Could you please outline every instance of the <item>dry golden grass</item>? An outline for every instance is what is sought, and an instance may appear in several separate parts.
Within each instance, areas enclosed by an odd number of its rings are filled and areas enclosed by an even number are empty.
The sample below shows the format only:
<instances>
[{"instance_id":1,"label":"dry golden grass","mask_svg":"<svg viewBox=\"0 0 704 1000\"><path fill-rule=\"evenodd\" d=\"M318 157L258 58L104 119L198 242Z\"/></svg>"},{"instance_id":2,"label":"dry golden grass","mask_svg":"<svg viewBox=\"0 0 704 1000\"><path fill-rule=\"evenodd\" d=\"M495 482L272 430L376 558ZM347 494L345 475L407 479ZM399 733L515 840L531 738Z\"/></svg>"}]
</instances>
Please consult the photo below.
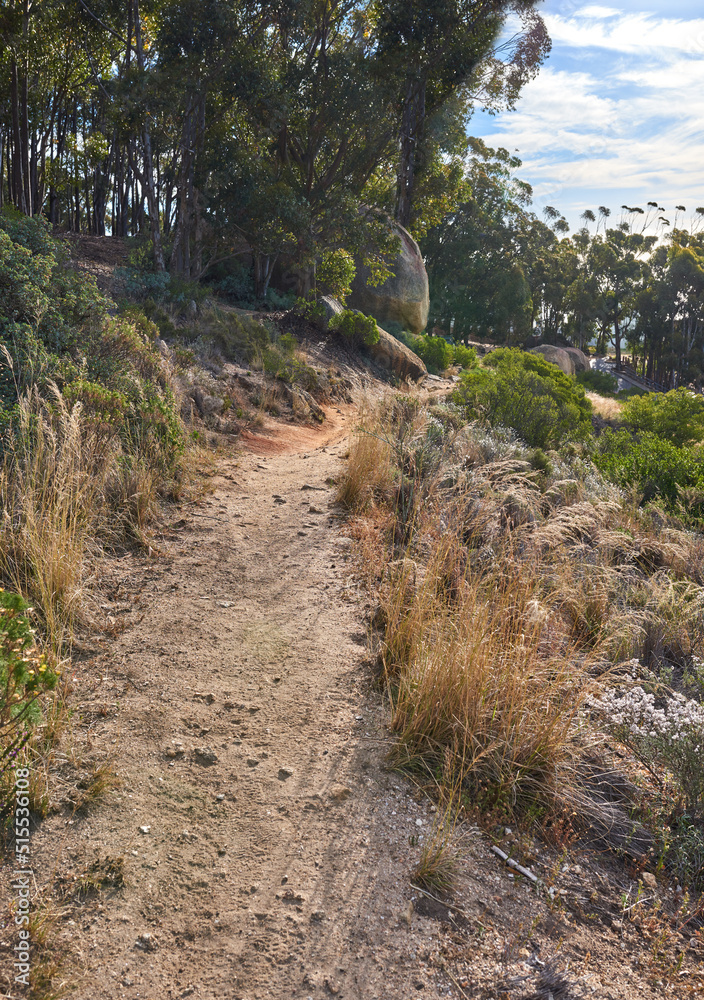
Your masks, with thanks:
<instances>
[{"instance_id":1,"label":"dry golden grass","mask_svg":"<svg viewBox=\"0 0 704 1000\"><path fill-rule=\"evenodd\" d=\"M351 450L349 468L340 486L339 499L358 513L354 528L367 585L378 594L379 604L372 621L379 645L379 662L392 704L392 724L397 734L393 760L433 783L471 790L476 803L509 810L536 802L559 811L566 789L576 787L575 765L599 732L585 723L582 709L595 684L606 682L610 668L637 656L643 664L683 663L704 654L704 597L691 572L702 545L696 538L625 498L591 472L559 464L552 475L531 468L521 447L478 427L455 430L448 420L443 440L435 441L437 426L415 402L405 426L397 408L368 409ZM411 480L417 499L409 531L398 531L400 485Z\"/></svg>"},{"instance_id":2,"label":"dry golden grass","mask_svg":"<svg viewBox=\"0 0 704 1000\"><path fill-rule=\"evenodd\" d=\"M81 607L88 555L98 533L104 487L112 466L111 456L96 434L84 434L79 404L69 409L56 390L51 413L48 406L35 391L19 400L17 430L0 470L0 502L2 509L0 528L0 572L13 589L34 603L43 615L46 635L51 648L58 651L70 636Z\"/></svg>"},{"instance_id":3,"label":"dry golden grass","mask_svg":"<svg viewBox=\"0 0 704 1000\"><path fill-rule=\"evenodd\" d=\"M383 434L378 414L367 413L363 417L362 422L354 434L350 448L348 463L338 485L337 500L346 508L353 511L365 510L377 500L390 497L394 482L392 449L389 442Z\"/></svg>"},{"instance_id":4,"label":"dry golden grass","mask_svg":"<svg viewBox=\"0 0 704 1000\"><path fill-rule=\"evenodd\" d=\"M585 394L592 404L594 410L597 414L605 419L609 420L618 418L622 412L623 403L613 398L602 396L595 392L588 390Z\"/></svg>"},{"instance_id":5,"label":"dry golden grass","mask_svg":"<svg viewBox=\"0 0 704 1000\"><path fill-rule=\"evenodd\" d=\"M519 565L504 564L496 573L478 578L466 574L452 601L443 598L447 561L441 545L428 565L423 583L409 602L404 584L392 604L382 652L392 681L392 724L398 735L394 759L431 777L449 768L454 780L511 807L557 794L573 762L579 712L590 682L575 650L553 634L555 626L543 601L539 580Z\"/></svg>"},{"instance_id":6,"label":"dry golden grass","mask_svg":"<svg viewBox=\"0 0 704 1000\"><path fill-rule=\"evenodd\" d=\"M126 448L114 428L97 424L85 417L80 403L69 406L56 387L51 387L50 399L43 399L35 389L19 399L14 430L0 466L0 576L6 584L33 604L42 621L45 643L58 654L70 640L85 607L86 586L102 544L136 540L145 544L147 525L153 521L164 499L176 499L196 477L183 461L176 477L165 472L161 444L150 435Z\"/></svg>"},{"instance_id":7,"label":"dry golden grass","mask_svg":"<svg viewBox=\"0 0 704 1000\"><path fill-rule=\"evenodd\" d=\"M411 874L411 881L414 886L433 892L448 893L453 889L465 852L462 841L461 828L459 823L461 808L458 804L461 794L459 789L453 789L452 793L447 797L444 805L436 815L436 819L421 849L418 861Z\"/></svg>"}]
</instances>

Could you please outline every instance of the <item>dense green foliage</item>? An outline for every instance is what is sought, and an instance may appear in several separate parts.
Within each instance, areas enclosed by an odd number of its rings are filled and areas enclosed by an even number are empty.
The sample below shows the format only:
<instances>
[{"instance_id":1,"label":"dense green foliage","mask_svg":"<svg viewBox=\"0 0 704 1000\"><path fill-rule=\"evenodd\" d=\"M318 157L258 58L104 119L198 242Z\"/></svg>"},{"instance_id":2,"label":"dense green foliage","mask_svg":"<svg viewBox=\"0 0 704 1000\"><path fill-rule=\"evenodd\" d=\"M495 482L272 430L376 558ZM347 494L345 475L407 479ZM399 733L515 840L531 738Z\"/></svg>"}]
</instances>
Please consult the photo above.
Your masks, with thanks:
<instances>
[{"instance_id":1,"label":"dense green foliage","mask_svg":"<svg viewBox=\"0 0 704 1000\"><path fill-rule=\"evenodd\" d=\"M524 83L534 75L550 47L536 0L373 0L284 0L128 0L102 0L97 7L60 0L31 4L11 0L0 14L0 197L27 215L46 214L54 224L101 235L150 236L153 271L226 280L228 261L250 260L253 297L265 300L277 261L301 279L298 295L322 253L344 246L383 270L382 250L391 248L386 220L389 214L420 232L440 216L456 194L467 147L466 126L476 104L493 109L513 106ZM513 27L509 43L499 37L509 19Z\"/></svg>"},{"instance_id":2,"label":"dense green foliage","mask_svg":"<svg viewBox=\"0 0 704 1000\"><path fill-rule=\"evenodd\" d=\"M427 335L417 338L414 342L414 349L424 362L429 370L434 373L440 373L447 369L454 359L453 347L444 338L437 336Z\"/></svg>"},{"instance_id":3,"label":"dense green foliage","mask_svg":"<svg viewBox=\"0 0 704 1000\"><path fill-rule=\"evenodd\" d=\"M656 501L666 509L683 517L687 522L698 523L704 515L704 450L700 443L704 438L704 399L684 389L629 398L623 406L616 429L608 428L594 437L591 421L591 404L585 395L582 379L569 376L539 355L508 348L499 348L486 357L482 365L464 372L452 398L466 418L483 420L492 426L507 426L533 448L569 448L575 443L583 444L600 472L621 488L631 492L639 502Z\"/></svg>"},{"instance_id":4,"label":"dense green foliage","mask_svg":"<svg viewBox=\"0 0 704 1000\"><path fill-rule=\"evenodd\" d=\"M75 369L67 354L74 349L82 331L99 322L105 314L107 303L92 282L66 266L66 255L60 243L50 235L46 226L12 211L0 213L0 343L8 350L14 365L14 373L5 365L0 380L0 399L5 403L12 402L18 389L22 390L39 375L61 379Z\"/></svg>"},{"instance_id":5,"label":"dense green foliage","mask_svg":"<svg viewBox=\"0 0 704 1000\"><path fill-rule=\"evenodd\" d=\"M577 372L575 377L578 383L586 389L605 396L611 396L616 394L618 390L618 382L616 377L606 372L602 372L595 369L589 369L589 370Z\"/></svg>"},{"instance_id":6,"label":"dense green foliage","mask_svg":"<svg viewBox=\"0 0 704 1000\"><path fill-rule=\"evenodd\" d=\"M478 361L476 351L473 347L468 347L462 343L458 343L453 346L453 362L463 369L469 369L474 368L478 365Z\"/></svg>"},{"instance_id":7,"label":"dense green foliage","mask_svg":"<svg viewBox=\"0 0 704 1000\"><path fill-rule=\"evenodd\" d=\"M80 403L87 422L107 438L117 435L128 456L149 455L149 461L172 472L184 445L175 404L154 341L158 329L139 308L130 307L119 316L109 316L109 302L97 290L94 279L69 267L61 242L50 235L42 220L31 220L11 211L0 214L0 343L7 352L0 382L0 418L5 429L12 424L13 409L20 394L33 387L50 399L52 384L60 389L67 404Z\"/></svg>"},{"instance_id":8,"label":"dense green foliage","mask_svg":"<svg viewBox=\"0 0 704 1000\"><path fill-rule=\"evenodd\" d=\"M689 390L682 387L667 393L653 393L629 399L624 405L622 412L622 420L626 426L640 432L649 432L677 446L700 442L704 439L704 396L695 394Z\"/></svg>"},{"instance_id":9,"label":"dense green foliage","mask_svg":"<svg viewBox=\"0 0 704 1000\"><path fill-rule=\"evenodd\" d=\"M34 633L28 618L29 606L19 595L0 589L0 729L12 719L21 716L23 721L36 721L39 715L39 707L36 699L39 694L55 687L58 677L55 669L37 647Z\"/></svg>"},{"instance_id":10,"label":"dense green foliage","mask_svg":"<svg viewBox=\"0 0 704 1000\"><path fill-rule=\"evenodd\" d=\"M329 325L330 329L338 331L349 341L358 345L363 344L370 347L379 342L379 332L376 322L373 317L368 316L356 310L347 309L332 318Z\"/></svg>"},{"instance_id":11,"label":"dense green foliage","mask_svg":"<svg viewBox=\"0 0 704 1000\"><path fill-rule=\"evenodd\" d=\"M351 291L351 287L356 271L354 260L348 252L342 249L323 252L317 268L317 282L324 292L343 301L347 298Z\"/></svg>"},{"instance_id":12,"label":"dense green foliage","mask_svg":"<svg viewBox=\"0 0 704 1000\"><path fill-rule=\"evenodd\" d=\"M701 230L704 208L697 208L688 219L681 205L667 219L655 202L645 208L623 206L615 224L607 207L583 213L584 226L570 236L568 223L554 207L545 207L542 220L531 209L531 188L515 177L521 161L504 149L492 150L479 140L471 140L471 155L453 201L435 225L430 226L421 241L430 279L431 301L430 322L458 340L490 340L496 343L517 344L537 334L550 344L564 338L582 349L592 343L600 355L612 348L618 363L626 357L640 373L665 386L704 382L704 235Z\"/></svg>"},{"instance_id":13,"label":"dense green foliage","mask_svg":"<svg viewBox=\"0 0 704 1000\"><path fill-rule=\"evenodd\" d=\"M591 433L591 405L574 378L565 374L540 356L514 349L502 348L493 352L486 358L483 366L463 373L460 386L454 394L454 402L462 407L467 417L482 417L492 425L502 425L511 428L530 445L537 447L557 446L569 440L583 440Z\"/></svg>"},{"instance_id":14,"label":"dense green foliage","mask_svg":"<svg viewBox=\"0 0 704 1000\"><path fill-rule=\"evenodd\" d=\"M624 403L620 416L620 426L617 430L608 429L596 440L593 458L598 468L622 488L634 490L642 501L658 500L666 509L682 516L686 521L696 523L704 517L704 452L701 443L704 438L704 398L684 388L667 392L632 396Z\"/></svg>"},{"instance_id":15,"label":"dense green foliage","mask_svg":"<svg viewBox=\"0 0 704 1000\"><path fill-rule=\"evenodd\" d=\"M700 451L684 446L678 446L654 433L647 431L634 438L625 428L614 431L607 429L600 438L594 456L596 466L616 483L625 488L634 488L644 502L660 498L668 510L679 511L688 519L700 519L704 514L704 456Z\"/></svg>"}]
</instances>

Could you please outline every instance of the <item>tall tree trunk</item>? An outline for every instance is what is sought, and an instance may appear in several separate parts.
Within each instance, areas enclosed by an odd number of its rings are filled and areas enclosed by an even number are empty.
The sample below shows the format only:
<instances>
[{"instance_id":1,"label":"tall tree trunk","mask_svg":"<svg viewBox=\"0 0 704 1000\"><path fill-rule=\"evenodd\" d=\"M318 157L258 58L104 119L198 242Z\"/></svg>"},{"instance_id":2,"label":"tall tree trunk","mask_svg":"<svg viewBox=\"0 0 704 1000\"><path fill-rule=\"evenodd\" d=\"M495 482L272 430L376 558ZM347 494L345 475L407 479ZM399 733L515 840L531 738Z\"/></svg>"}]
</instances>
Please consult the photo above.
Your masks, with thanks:
<instances>
[{"instance_id":1,"label":"tall tree trunk","mask_svg":"<svg viewBox=\"0 0 704 1000\"><path fill-rule=\"evenodd\" d=\"M25 49L22 60L22 73L20 79L20 127L22 170L24 186L25 213L30 216L34 214L34 207L32 203L30 165L29 115L28 110L28 88L27 67L28 57L26 50L26 43L29 25L29 0L24 0L23 9L23 37L25 41Z\"/></svg>"},{"instance_id":2,"label":"tall tree trunk","mask_svg":"<svg viewBox=\"0 0 704 1000\"><path fill-rule=\"evenodd\" d=\"M614 343L616 359L616 366L620 368L621 362L621 332L619 324L619 304L617 298L615 302L613 322L614 324Z\"/></svg>"},{"instance_id":3,"label":"tall tree trunk","mask_svg":"<svg viewBox=\"0 0 704 1000\"><path fill-rule=\"evenodd\" d=\"M181 159L177 189L177 213L170 268L172 273L189 276L190 268L190 239L192 208L193 176L193 107L191 98L189 98L181 132Z\"/></svg>"},{"instance_id":4,"label":"tall tree trunk","mask_svg":"<svg viewBox=\"0 0 704 1000\"><path fill-rule=\"evenodd\" d=\"M275 255L265 255L255 250L254 257L254 273L255 295L258 300L265 299L275 265L277 259Z\"/></svg>"},{"instance_id":5,"label":"tall tree trunk","mask_svg":"<svg viewBox=\"0 0 704 1000\"><path fill-rule=\"evenodd\" d=\"M425 119L426 80L423 70L419 73L409 73L407 77L400 136L400 154L397 178L397 192L396 221L406 228L410 225L413 203L413 194Z\"/></svg>"},{"instance_id":6,"label":"tall tree trunk","mask_svg":"<svg viewBox=\"0 0 704 1000\"><path fill-rule=\"evenodd\" d=\"M147 208L150 221L155 272L163 272L165 267L161 236L159 204L155 188L151 134L149 126L149 117L147 112L141 132L143 151L143 174L140 178L147 203ZM138 0L134 0L134 21L136 54L140 72L143 76L145 72L145 64L140 22Z\"/></svg>"},{"instance_id":7,"label":"tall tree trunk","mask_svg":"<svg viewBox=\"0 0 704 1000\"><path fill-rule=\"evenodd\" d=\"M20 95L19 78L16 58L14 52L11 59L11 106L13 153L12 159L13 175L12 194L15 207L24 214L28 214L25 196L25 182L23 174L23 163L20 118Z\"/></svg>"}]
</instances>

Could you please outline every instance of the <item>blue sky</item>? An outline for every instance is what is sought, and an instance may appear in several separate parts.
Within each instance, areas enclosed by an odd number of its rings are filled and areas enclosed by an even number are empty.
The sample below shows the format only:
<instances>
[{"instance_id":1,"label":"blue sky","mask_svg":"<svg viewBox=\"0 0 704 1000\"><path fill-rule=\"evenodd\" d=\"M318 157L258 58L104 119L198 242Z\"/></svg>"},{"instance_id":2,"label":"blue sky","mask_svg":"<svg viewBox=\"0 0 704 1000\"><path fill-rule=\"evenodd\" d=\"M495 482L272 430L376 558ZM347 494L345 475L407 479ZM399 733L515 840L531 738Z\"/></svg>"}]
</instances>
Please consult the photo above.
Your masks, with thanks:
<instances>
[{"instance_id":1,"label":"blue sky","mask_svg":"<svg viewBox=\"0 0 704 1000\"><path fill-rule=\"evenodd\" d=\"M573 227L580 226L579 216L584 209L607 205L618 217L621 204L646 206L646 201L657 200L674 222L674 205L685 205L687 212L681 224L704 202L704 5L700 2L625 0L599 4L573 0L545 0L541 7L552 41L552 52L535 80L526 86L515 110L492 117L476 112L469 131L494 146L504 146L524 161L517 175L534 186L534 209L539 212L549 203L563 212Z\"/></svg>"}]
</instances>

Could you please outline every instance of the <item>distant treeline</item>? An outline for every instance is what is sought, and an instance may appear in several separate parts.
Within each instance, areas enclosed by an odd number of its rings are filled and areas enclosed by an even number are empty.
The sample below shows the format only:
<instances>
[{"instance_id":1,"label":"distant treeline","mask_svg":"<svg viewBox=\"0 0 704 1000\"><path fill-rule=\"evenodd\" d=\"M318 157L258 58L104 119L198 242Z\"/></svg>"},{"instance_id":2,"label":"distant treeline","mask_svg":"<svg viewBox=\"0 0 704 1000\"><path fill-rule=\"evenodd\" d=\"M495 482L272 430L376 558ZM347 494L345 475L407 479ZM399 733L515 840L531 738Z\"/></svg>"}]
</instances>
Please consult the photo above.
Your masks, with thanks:
<instances>
[{"instance_id":1,"label":"distant treeline","mask_svg":"<svg viewBox=\"0 0 704 1000\"><path fill-rule=\"evenodd\" d=\"M581 348L593 343L600 354L613 349L618 361L626 351L640 373L669 387L691 382L701 387L704 376L704 207L688 210L680 204L670 213L653 201L644 207L623 205L616 220L607 206L582 213L583 226L570 236L568 223L557 209L547 206L539 218L531 209L531 187L514 177L521 162L504 150L491 150L478 140L471 140L472 152L465 173L465 194L421 240L431 283L431 325L462 341L488 339L499 343L518 344L537 336L550 343L570 342Z\"/></svg>"}]
</instances>

